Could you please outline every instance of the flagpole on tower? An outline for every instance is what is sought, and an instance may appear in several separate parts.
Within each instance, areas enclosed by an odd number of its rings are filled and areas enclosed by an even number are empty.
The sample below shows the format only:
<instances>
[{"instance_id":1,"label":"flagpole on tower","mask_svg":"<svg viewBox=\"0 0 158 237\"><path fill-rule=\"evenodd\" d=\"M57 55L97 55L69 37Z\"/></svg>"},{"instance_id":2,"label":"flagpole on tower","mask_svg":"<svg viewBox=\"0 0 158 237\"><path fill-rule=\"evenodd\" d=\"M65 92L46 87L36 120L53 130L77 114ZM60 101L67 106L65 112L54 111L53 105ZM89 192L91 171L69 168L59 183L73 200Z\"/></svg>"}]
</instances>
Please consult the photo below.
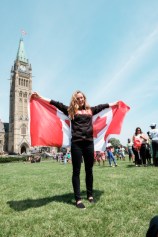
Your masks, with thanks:
<instances>
[{"instance_id":1,"label":"flagpole on tower","mask_svg":"<svg viewBox=\"0 0 158 237\"><path fill-rule=\"evenodd\" d=\"M23 36L27 35L27 32L23 29L21 29L21 37L23 40Z\"/></svg>"}]
</instances>

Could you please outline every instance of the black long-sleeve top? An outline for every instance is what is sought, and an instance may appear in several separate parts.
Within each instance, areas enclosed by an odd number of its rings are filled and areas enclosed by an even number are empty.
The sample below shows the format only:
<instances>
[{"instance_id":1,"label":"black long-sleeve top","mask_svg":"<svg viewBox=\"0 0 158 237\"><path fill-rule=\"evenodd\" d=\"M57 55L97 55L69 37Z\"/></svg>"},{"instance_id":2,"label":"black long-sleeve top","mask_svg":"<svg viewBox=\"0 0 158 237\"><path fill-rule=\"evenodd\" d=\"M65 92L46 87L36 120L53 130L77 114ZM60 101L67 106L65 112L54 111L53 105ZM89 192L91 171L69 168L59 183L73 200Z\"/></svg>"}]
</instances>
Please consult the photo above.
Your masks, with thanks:
<instances>
[{"instance_id":1,"label":"black long-sleeve top","mask_svg":"<svg viewBox=\"0 0 158 237\"><path fill-rule=\"evenodd\" d=\"M107 104L101 104L97 106L91 107L90 108L91 112L92 112L91 114L87 113L81 114L76 114L74 115L74 119L71 120L71 133L72 137L71 138L71 142L84 141L82 140L93 141L93 131L92 120L92 116L98 113L104 109L107 108L109 108L109 104L105 103ZM67 106L62 103L52 100L49 103L55 106L60 110L67 116L68 116L68 106Z\"/></svg>"}]
</instances>

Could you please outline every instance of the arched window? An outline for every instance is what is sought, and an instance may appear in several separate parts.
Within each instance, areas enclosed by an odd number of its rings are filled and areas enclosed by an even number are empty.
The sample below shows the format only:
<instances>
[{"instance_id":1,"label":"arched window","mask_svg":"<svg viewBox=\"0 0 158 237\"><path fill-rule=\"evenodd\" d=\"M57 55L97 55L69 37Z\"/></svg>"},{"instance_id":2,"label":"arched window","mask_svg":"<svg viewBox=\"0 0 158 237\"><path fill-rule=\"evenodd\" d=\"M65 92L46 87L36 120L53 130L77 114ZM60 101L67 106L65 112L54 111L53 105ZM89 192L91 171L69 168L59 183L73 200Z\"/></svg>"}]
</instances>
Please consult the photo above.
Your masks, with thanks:
<instances>
[{"instance_id":1,"label":"arched window","mask_svg":"<svg viewBox=\"0 0 158 237\"><path fill-rule=\"evenodd\" d=\"M21 135L26 135L26 125L22 125L21 130Z\"/></svg>"},{"instance_id":2,"label":"arched window","mask_svg":"<svg viewBox=\"0 0 158 237\"><path fill-rule=\"evenodd\" d=\"M23 118L22 114L19 118L19 120L22 120Z\"/></svg>"}]
</instances>

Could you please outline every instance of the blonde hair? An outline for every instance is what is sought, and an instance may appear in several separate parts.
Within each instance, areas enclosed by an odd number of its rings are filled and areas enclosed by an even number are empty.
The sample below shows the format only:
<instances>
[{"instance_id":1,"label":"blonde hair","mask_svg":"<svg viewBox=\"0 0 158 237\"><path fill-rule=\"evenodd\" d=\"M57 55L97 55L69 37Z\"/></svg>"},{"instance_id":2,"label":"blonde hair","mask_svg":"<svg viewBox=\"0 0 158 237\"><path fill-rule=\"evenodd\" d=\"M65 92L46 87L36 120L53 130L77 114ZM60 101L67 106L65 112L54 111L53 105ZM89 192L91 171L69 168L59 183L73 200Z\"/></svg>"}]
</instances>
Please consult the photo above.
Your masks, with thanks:
<instances>
[{"instance_id":1,"label":"blonde hair","mask_svg":"<svg viewBox=\"0 0 158 237\"><path fill-rule=\"evenodd\" d=\"M70 119L74 119L74 115L75 115L79 108L78 102L77 100L77 96L80 92L83 96L84 98L84 109L86 110L90 109L90 106L88 105L86 97L84 93L78 90L79 91L74 92L72 96L68 110L68 112Z\"/></svg>"}]
</instances>

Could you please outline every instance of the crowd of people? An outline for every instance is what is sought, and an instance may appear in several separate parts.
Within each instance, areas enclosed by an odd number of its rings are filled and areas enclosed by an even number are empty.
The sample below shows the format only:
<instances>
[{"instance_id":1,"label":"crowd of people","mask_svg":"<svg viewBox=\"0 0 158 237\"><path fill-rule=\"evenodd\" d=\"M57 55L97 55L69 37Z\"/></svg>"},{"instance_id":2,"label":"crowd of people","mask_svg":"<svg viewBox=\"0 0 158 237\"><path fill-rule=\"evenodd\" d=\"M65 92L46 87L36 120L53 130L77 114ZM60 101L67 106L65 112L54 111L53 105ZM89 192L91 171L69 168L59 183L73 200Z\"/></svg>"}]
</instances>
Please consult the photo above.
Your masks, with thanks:
<instances>
[{"instance_id":1,"label":"crowd of people","mask_svg":"<svg viewBox=\"0 0 158 237\"><path fill-rule=\"evenodd\" d=\"M145 166L153 164L154 166L158 166L158 129L156 129L156 124L154 123L150 125L150 131L146 133L148 134L143 133L143 132L140 127L137 127L133 136L133 137L132 141L128 140L129 151L130 155L130 159L132 159L132 157L134 157L135 165L137 166L141 166L141 165Z\"/></svg>"},{"instance_id":2,"label":"crowd of people","mask_svg":"<svg viewBox=\"0 0 158 237\"><path fill-rule=\"evenodd\" d=\"M117 166L117 160L125 160L125 155L128 154L129 160L129 162L133 162L134 163L136 167L143 166L145 167L149 165L158 166L158 130L155 123L150 124L150 131L147 132L147 134L143 133L140 127L137 127L133 136L132 139L128 138L127 141L127 145L125 146L120 145L120 146L114 148L111 143L108 142L107 145L105 152L100 152L102 153L96 152L95 155L95 162L98 162L100 166L100 164L103 159L103 164L105 164L105 160L109 160L109 167L113 167Z\"/></svg>"},{"instance_id":3,"label":"crowd of people","mask_svg":"<svg viewBox=\"0 0 158 237\"><path fill-rule=\"evenodd\" d=\"M71 152L68 151L68 152L63 153L65 152L58 152L55 154L54 154L53 158L58 162L66 164L67 163L72 163L71 160Z\"/></svg>"}]
</instances>

